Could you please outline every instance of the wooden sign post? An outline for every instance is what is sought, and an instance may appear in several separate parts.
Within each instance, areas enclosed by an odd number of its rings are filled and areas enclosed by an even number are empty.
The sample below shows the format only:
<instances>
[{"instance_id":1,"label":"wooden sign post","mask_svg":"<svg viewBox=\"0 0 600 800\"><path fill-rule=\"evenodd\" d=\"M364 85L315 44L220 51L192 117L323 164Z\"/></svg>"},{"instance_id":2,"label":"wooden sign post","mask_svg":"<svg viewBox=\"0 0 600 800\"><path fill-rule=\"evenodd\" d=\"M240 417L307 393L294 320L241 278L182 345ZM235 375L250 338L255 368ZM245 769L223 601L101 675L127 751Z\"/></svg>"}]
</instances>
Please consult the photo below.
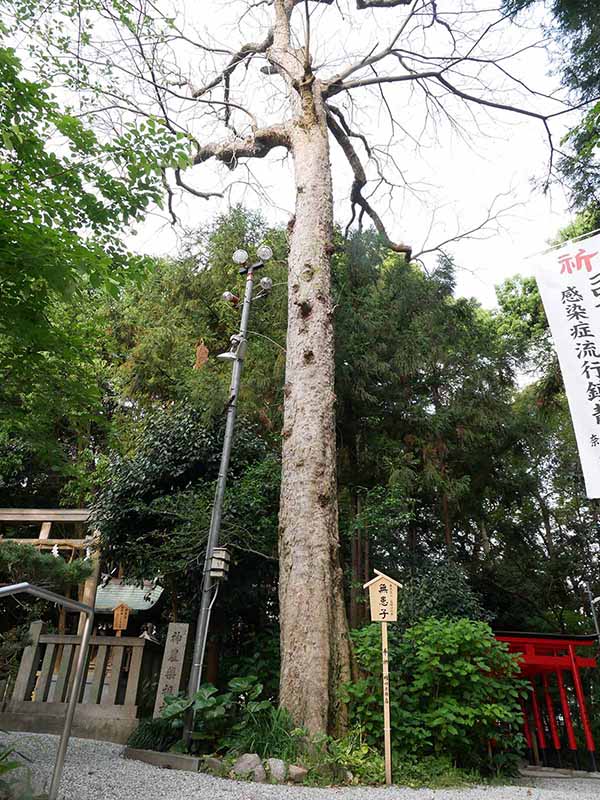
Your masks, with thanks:
<instances>
[{"instance_id":1,"label":"wooden sign post","mask_svg":"<svg viewBox=\"0 0 600 800\"><path fill-rule=\"evenodd\" d=\"M392 785L391 746L390 696L389 687L389 660L387 623L397 621L397 595L400 584L379 571L375 569L376 577L364 584L364 588L368 588L371 614L371 621L381 622L382 642L382 672L383 688L385 776L386 784Z\"/></svg>"},{"instance_id":2,"label":"wooden sign post","mask_svg":"<svg viewBox=\"0 0 600 800\"><path fill-rule=\"evenodd\" d=\"M130 608L125 604L121 602L113 611L113 629L115 630L117 638L122 636L122 631L127 629Z\"/></svg>"}]
</instances>

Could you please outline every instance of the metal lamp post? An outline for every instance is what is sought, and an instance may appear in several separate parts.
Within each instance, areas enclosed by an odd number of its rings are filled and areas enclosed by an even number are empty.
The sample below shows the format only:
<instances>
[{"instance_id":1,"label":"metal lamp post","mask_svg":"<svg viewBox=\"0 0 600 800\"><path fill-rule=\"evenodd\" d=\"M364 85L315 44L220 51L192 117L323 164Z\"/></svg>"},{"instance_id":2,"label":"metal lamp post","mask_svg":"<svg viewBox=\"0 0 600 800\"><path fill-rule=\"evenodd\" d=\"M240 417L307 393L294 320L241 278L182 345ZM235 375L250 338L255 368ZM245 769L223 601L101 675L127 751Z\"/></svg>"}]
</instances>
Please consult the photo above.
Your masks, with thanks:
<instances>
[{"instance_id":1,"label":"metal lamp post","mask_svg":"<svg viewBox=\"0 0 600 800\"><path fill-rule=\"evenodd\" d=\"M189 699L199 690L211 612L218 588L218 580L213 580L211 569L215 549L218 545L222 514L222 510L237 410L237 402L247 343L248 324L252 300L254 273L264 266L264 262L270 259L273 254L270 247L263 245L257 249L258 261L252 265L246 266L248 255L245 250L236 250L232 259L240 265L240 274L246 274L246 281L239 333L232 335L230 351L217 356L223 360L234 361L229 396L222 453L213 506L204 562L201 601L197 622L192 662L187 694ZM184 727L184 743L189 746L193 727L194 713L192 708L188 714ZM263 291L267 294L272 285L271 279L264 279ZM224 292L224 300L238 300L229 292Z\"/></svg>"}]
</instances>

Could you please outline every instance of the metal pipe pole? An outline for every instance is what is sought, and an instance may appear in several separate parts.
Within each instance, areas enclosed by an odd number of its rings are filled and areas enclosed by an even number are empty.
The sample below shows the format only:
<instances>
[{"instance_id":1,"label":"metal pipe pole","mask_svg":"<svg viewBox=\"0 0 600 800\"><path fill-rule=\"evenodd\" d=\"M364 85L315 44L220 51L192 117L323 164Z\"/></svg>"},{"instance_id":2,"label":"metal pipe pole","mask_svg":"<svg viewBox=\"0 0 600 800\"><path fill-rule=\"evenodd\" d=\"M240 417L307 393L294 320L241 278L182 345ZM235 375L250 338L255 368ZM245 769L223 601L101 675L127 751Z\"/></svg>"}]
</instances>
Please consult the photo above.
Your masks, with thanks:
<instances>
[{"instance_id":1,"label":"metal pipe pole","mask_svg":"<svg viewBox=\"0 0 600 800\"><path fill-rule=\"evenodd\" d=\"M53 773L49 792L48 800L56 800L57 798L67 749L71 732L74 715L81 692L89 643L92 631L94 615L93 612L87 614L78 655L75 676L70 697Z\"/></svg>"},{"instance_id":2,"label":"metal pipe pole","mask_svg":"<svg viewBox=\"0 0 600 800\"><path fill-rule=\"evenodd\" d=\"M592 592L589 583L586 583L586 589L591 609L595 630L598 641L598 645L600 646L600 629L595 606Z\"/></svg>"},{"instance_id":3,"label":"metal pipe pole","mask_svg":"<svg viewBox=\"0 0 600 800\"><path fill-rule=\"evenodd\" d=\"M237 403L246 347L248 326L253 287L253 270L262 264L248 267L239 333L240 339L233 366L222 453L213 506L204 563L200 609L198 615L192 663L187 693L189 698L199 690L212 605L213 583L209 573L214 550L218 545L222 514L222 510L237 410ZM183 740L188 747L191 740L194 714L193 710L188 713L185 723Z\"/></svg>"}]
</instances>

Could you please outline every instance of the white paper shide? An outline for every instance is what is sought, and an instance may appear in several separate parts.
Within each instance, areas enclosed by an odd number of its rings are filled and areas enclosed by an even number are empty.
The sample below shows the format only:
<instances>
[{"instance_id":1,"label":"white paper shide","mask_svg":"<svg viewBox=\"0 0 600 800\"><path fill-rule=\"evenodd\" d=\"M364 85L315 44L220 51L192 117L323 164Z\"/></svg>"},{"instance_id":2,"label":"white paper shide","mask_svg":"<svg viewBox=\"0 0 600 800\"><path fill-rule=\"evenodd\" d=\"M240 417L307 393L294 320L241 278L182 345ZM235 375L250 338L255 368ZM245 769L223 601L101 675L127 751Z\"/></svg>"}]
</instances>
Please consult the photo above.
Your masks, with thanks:
<instances>
[{"instance_id":1,"label":"white paper shide","mask_svg":"<svg viewBox=\"0 0 600 800\"><path fill-rule=\"evenodd\" d=\"M569 242L552 252L540 256L536 264L536 278L557 351L576 437L588 498L600 498L600 233L575 243Z\"/></svg>"}]
</instances>

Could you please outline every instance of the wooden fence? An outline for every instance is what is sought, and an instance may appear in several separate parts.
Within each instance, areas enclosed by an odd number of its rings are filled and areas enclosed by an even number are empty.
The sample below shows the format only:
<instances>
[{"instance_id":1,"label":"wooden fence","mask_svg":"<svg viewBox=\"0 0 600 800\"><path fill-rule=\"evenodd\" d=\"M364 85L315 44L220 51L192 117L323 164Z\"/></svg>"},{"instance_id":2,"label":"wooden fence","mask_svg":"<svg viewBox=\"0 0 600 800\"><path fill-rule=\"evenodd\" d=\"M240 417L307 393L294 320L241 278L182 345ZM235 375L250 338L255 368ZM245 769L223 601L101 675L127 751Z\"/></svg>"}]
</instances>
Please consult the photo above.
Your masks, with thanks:
<instances>
[{"instance_id":1,"label":"wooden fence","mask_svg":"<svg viewBox=\"0 0 600 800\"><path fill-rule=\"evenodd\" d=\"M14 681L10 675L5 678L0 680L0 713L5 710L9 702L11 694Z\"/></svg>"},{"instance_id":2,"label":"wooden fence","mask_svg":"<svg viewBox=\"0 0 600 800\"><path fill-rule=\"evenodd\" d=\"M145 662L149 663L151 670L160 665L160 648L144 638L93 636L90 643L84 679L74 722L74 735L124 742L136 725L138 697ZM0 716L0 727L16 730L55 732L60 730L75 672L80 636L47 634L42 622L34 622L30 627L30 643L24 650L10 701Z\"/></svg>"}]
</instances>

